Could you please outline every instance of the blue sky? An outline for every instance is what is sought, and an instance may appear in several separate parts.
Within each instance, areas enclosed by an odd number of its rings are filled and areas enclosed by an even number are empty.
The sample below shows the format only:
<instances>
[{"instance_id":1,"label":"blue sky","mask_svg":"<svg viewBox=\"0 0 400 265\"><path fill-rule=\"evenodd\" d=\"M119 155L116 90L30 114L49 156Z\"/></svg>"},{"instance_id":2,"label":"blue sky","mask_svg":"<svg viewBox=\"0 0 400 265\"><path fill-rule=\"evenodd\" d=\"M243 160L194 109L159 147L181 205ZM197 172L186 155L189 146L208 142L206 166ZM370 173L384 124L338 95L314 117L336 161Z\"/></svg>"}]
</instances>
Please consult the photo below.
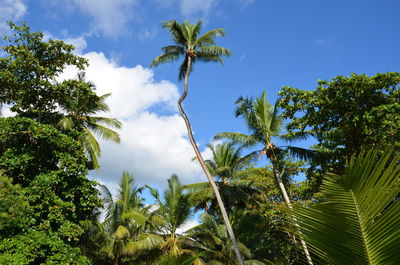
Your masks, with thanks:
<instances>
[{"instance_id":1,"label":"blue sky","mask_svg":"<svg viewBox=\"0 0 400 265\"><path fill-rule=\"evenodd\" d=\"M112 112L107 115L120 118L124 125L121 145L102 142L103 154L101 161L102 168L90 175L114 188L123 170L128 170L135 175L139 184L149 184L159 187L165 187L166 179L173 173L177 173L185 183L205 180L198 165L190 160L194 155L187 140L184 125L176 111L175 102L183 85L177 79L177 64L167 64L155 69L148 69L152 59L161 53L160 47L170 44L169 35L161 29L161 22L172 19L180 21L187 19L194 22L201 18L204 22L204 31L223 26L228 35L217 40L218 45L231 49L233 56L225 60L225 65L211 64L197 64L190 80L190 91L185 106L191 120L197 140L206 157L210 154L203 148L216 133L224 131L247 132L242 121L234 117L234 101L240 96L257 96L266 89L270 101L274 102L281 86L291 86L303 89L314 89L318 79L330 79L338 75L349 75L353 73L365 73L370 75L380 72L399 71L400 19L398 13L400 2L393 0L370 0L334 1L308 0L304 1L286 0L277 1L267 0L67 0L0 0L0 33L8 33L4 21L11 20L18 23L25 21L36 31L43 31L47 38L62 39L77 46L77 53L89 59L91 64L87 71L88 78L97 84L99 94L112 92L113 96L109 103ZM73 78L77 71L68 68L61 78Z\"/></svg>"}]
</instances>

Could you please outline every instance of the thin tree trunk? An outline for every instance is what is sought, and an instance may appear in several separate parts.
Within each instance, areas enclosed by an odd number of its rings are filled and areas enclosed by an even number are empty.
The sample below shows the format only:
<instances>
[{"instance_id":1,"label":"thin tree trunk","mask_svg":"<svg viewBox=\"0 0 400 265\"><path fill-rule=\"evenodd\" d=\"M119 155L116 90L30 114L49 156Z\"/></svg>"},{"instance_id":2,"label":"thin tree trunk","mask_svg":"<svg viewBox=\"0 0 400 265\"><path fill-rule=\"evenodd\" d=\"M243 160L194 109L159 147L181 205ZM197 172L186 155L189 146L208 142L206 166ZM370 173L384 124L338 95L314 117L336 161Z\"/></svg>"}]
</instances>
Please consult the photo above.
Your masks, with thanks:
<instances>
[{"instance_id":1,"label":"thin tree trunk","mask_svg":"<svg viewBox=\"0 0 400 265\"><path fill-rule=\"evenodd\" d=\"M187 95L188 91L188 77L190 72L191 66L191 61L192 59L189 55L188 58L187 67L184 79L184 90L182 95L178 101L178 108L181 115L185 122L187 129L189 139L195 152L197 158L211 185L216 197L224 221L229 235L232 241L232 244L239 263L241 265L245 265L243 260L231 225L219 192L217 187L211 175L208 170L199 150L194 139L194 138L189 120L183 109L181 104L185 99Z\"/></svg>"},{"instance_id":2,"label":"thin tree trunk","mask_svg":"<svg viewBox=\"0 0 400 265\"><path fill-rule=\"evenodd\" d=\"M290 210L294 209L293 208L291 203L287 192L281 177L278 167L277 162L272 162L273 167L273 171L279 187L281 191L282 195ZM304 240L300 234L300 241L304 251L304 253L309 264L312 265L313 265L313 263L311 257L309 253L308 248ZM299 228L299 226L295 217L294 219L296 228Z\"/></svg>"}]
</instances>

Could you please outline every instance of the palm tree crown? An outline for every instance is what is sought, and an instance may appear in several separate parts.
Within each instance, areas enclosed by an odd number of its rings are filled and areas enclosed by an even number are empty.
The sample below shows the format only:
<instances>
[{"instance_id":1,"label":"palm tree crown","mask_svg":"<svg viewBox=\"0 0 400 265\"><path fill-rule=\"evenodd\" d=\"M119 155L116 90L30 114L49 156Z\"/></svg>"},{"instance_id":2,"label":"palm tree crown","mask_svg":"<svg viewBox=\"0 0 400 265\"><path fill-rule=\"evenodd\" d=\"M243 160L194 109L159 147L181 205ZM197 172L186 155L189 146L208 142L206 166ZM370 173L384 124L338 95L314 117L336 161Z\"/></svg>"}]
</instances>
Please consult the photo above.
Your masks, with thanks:
<instances>
[{"instance_id":1,"label":"palm tree crown","mask_svg":"<svg viewBox=\"0 0 400 265\"><path fill-rule=\"evenodd\" d=\"M188 57L190 57L192 65L195 61L211 62L218 62L223 63L222 56L228 56L232 54L228 49L221 47L215 46L214 38L220 36L224 36L225 34L222 28L213 29L200 36L199 37L202 25L202 22L200 21L193 25L186 21L181 24L174 20L163 22L163 27L169 31L175 44L163 47L162 50L164 53L153 60L150 67L155 67L163 63L166 63L174 61L183 57L184 59L179 69L179 80L183 79L188 68Z\"/></svg>"}]
</instances>

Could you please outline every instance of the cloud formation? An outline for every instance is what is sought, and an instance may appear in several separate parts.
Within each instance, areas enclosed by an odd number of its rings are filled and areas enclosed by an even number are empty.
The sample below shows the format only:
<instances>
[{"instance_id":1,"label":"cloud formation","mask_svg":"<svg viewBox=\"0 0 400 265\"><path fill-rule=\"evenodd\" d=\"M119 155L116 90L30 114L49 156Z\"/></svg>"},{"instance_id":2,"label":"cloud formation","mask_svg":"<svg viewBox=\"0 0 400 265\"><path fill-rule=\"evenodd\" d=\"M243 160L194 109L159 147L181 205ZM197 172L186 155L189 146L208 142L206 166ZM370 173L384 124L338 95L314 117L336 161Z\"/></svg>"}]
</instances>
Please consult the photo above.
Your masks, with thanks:
<instances>
[{"instance_id":1,"label":"cloud formation","mask_svg":"<svg viewBox=\"0 0 400 265\"><path fill-rule=\"evenodd\" d=\"M217 5L218 1L219 0L204 0L200 1L196 0L180 0L180 7L182 15L187 16L201 15L202 16L208 16L212 9Z\"/></svg>"},{"instance_id":2,"label":"cloud formation","mask_svg":"<svg viewBox=\"0 0 400 265\"><path fill-rule=\"evenodd\" d=\"M7 21L14 21L18 20L24 16L26 14L27 8L24 0L0 0L0 34L2 34L7 33L9 28L6 22Z\"/></svg>"},{"instance_id":3,"label":"cloud formation","mask_svg":"<svg viewBox=\"0 0 400 265\"><path fill-rule=\"evenodd\" d=\"M82 12L90 16L93 20L92 26L94 30L99 32L104 35L108 37L116 38L122 34L127 33L127 25L129 21L133 18L133 9L137 2L136 0L73 0Z\"/></svg>"},{"instance_id":4,"label":"cloud formation","mask_svg":"<svg viewBox=\"0 0 400 265\"><path fill-rule=\"evenodd\" d=\"M139 65L131 68L122 66L109 59L103 53L91 52L83 55L89 60L90 64L86 71L87 79L95 83L99 95L111 92L112 94L108 101L111 111L107 116L119 118L122 122L124 127L120 130L121 144L101 141L102 155L100 159L101 170L91 173L107 183L117 183L123 171L128 171L134 174L139 184L148 184L163 188L166 184L166 179L174 173L178 175L183 183L199 181L205 181L202 176L200 166L192 160L194 152L186 136L186 129L183 121L176 111L176 101L179 95L176 85L168 81L155 81L152 70ZM61 78L73 78L76 74L76 69L68 68ZM210 156L205 152L206 157Z\"/></svg>"}]
</instances>

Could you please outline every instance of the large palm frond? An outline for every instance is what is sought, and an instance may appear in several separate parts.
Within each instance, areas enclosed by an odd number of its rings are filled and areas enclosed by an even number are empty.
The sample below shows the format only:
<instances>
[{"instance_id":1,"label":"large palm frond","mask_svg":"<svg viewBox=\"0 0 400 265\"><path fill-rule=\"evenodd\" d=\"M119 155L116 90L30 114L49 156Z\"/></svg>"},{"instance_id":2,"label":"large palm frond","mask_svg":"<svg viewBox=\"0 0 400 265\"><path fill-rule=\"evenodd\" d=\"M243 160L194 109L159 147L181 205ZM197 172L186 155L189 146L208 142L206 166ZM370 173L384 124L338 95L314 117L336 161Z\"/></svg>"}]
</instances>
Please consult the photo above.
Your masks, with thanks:
<instances>
[{"instance_id":1,"label":"large palm frond","mask_svg":"<svg viewBox=\"0 0 400 265\"><path fill-rule=\"evenodd\" d=\"M227 139L231 140L235 142L241 143L244 147L251 147L257 144L258 143L258 139L251 135L241 134L243 133L227 132L222 132L224 133L219 133L214 136L214 140Z\"/></svg>"},{"instance_id":2,"label":"large palm frond","mask_svg":"<svg viewBox=\"0 0 400 265\"><path fill-rule=\"evenodd\" d=\"M87 128L92 131L96 134L100 136L102 139L106 140L110 140L114 142L119 143L120 142L120 138L118 133L109 128L104 126L97 123L91 122L89 118L89 122L87 124Z\"/></svg>"},{"instance_id":3,"label":"large palm frond","mask_svg":"<svg viewBox=\"0 0 400 265\"><path fill-rule=\"evenodd\" d=\"M214 40L216 37L225 36L225 33L223 29L221 28L216 28L205 33L194 42L195 45L199 47L210 45L214 45L215 44L215 40Z\"/></svg>"},{"instance_id":4,"label":"large palm frond","mask_svg":"<svg viewBox=\"0 0 400 265\"><path fill-rule=\"evenodd\" d=\"M171 20L163 22L163 28L168 30L169 31L174 42L178 45L185 47L185 46L187 42L186 33L184 29L183 24L181 24L174 20Z\"/></svg>"},{"instance_id":5,"label":"large palm frond","mask_svg":"<svg viewBox=\"0 0 400 265\"><path fill-rule=\"evenodd\" d=\"M315 254L321 258L323 264L399 264L400 258L400 252L397 245L400 241L400 202L398 198L400 191L400 156L395 154L391 151L387 151L383 154L377 150L370 150L369 152L363 153L357 157L352 157L346 166L344 176L331 174L326 177L321 188L322 192L319 202L306 206L295 207L293 214L297 220L300 232Z\"/></svg>"}]
</instances>

